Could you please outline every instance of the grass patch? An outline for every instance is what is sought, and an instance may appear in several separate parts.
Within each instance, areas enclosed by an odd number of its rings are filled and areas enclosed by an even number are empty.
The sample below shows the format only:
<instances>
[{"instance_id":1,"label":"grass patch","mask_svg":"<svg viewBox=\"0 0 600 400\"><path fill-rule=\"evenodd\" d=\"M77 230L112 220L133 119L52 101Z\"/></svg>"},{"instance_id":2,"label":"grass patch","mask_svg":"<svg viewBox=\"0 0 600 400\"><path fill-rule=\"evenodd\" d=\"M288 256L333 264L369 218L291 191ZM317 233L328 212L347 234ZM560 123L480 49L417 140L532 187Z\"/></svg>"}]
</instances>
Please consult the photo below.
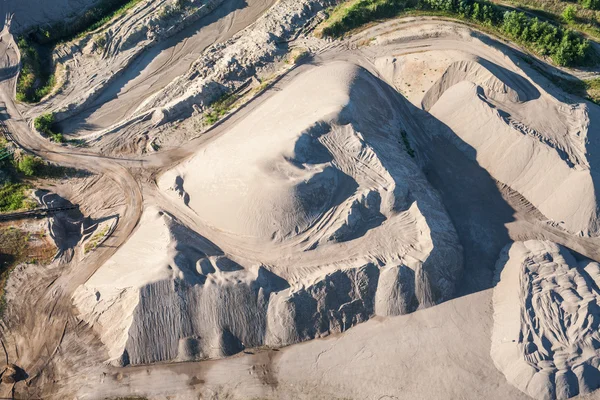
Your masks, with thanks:
<instances>
[{"instance_id":1,"label":"grass patch","mask_svg":"<svg viewBox=\"0 0 600 400\"><path fill-rule=\"evenodd\" d=\"M494 4L486 0L420 0L416 5L408 0L352 0L338 6L333 10L321 31L323 35L339 37L352 30L376 20L395 17L405 12L415 11L441 13L451 17L465 20L519 43L538 55L550 57L554 63L561 66L582 66L594 63L598 57L588 41L573 31L515 10Z\"/></svg>"},{"instance_id":2,"label":"grass patch","mask_svg":"<svg viewBox=\"0 0 600 400\"><path fill-rule=\"evenodd\" d=\"M44 45L53 45L80 37L101 27L113 19L122 15L143 0L101 0L97 5L89 9L80 16L71 21L65 22L59 22L46 27L39 27L33 30L29 35L36 43Z\"/></svg>"},{"instance_id":3,"label":"grass patch","mask_svg":"<svg viewBox=\"0 0 600 400\"><path fill-rule=\"evenodd\" d=\"M565 92L584 98L596 104L600 105L600 78L595 78L583 80L574 77L570 78L566 78L552 74L541 68L535 65L531 59L525 57L524 61L528 63L531 67L558 87Z\"/></svg>"},{"instance_id":4,"label":"grass patch","mask_svg":"<svg viewBox=\"0 0 600 400\"><path fill-rule=\"evenodd\" d=\"M19 183L8 183L1 187L0 188L0 212L10 212L35 208L37 204L27 196L26 191L31 188L27 184Z\"/></svg>"},{"instance_id":5,"label":"grass patch","mask_svg":"<svg viewBox=\"0 0 600 400\"><path fill-rule=\"evenodd\" d=\"M404 0L352 0L336 6L331 13L327 23L321 30L322 35L327 36L339 36L363 25L376 20L395 17L408 7L412 7L416 6L416 2L411 2Z\"/></svg>"},{"instance_id":6,"label":"grass patch","mask_svg":"<svg viewBox=\"0 0 600 400\"><path fill-rule=\"evenodd\" d=\"M19 263L37 263L46 264L51 261L56 251L56 247L48 240L44 231L33 233L26 231L14 226L0 226L0 242L2 246L0 250L0 316L6 307L5 292L6 283L11 272Z\"/></svg>"},{"instance_id":7,"label":"grass patch","mask_svg":"<svg viewBox=\"0 0 600 400\"><path fill-rule=\"evenodd\" d=\"M232 108L235 103L239 98L239 95L235 94L226 94L212 104L210 110L206 113L204 117L205 122L209 125L213 125L229 112Z\"/></svg>"},{"instance_id":8,"label":"grass patch","mask_svg":"<svg viewBox=\"0 0 600 400\"><path fill-rule=\"evenodd\" d=\"M595 79L585 80L584 83L586 87L587 96L589 100L599 105L600 105L600 78L593 78Z\"/></svg>"},{"instance_id":9,"label":"grass patch","mask_svg":"<svg viewBox=\"0 0 600 400\"><path fill-rule=\"evenodd\" d=\"M297 64L305 58L310 54L308 50L304 48L296 48L291 51L289 55L288 60L286 60L286 63Z\"/></svg>"},{"instance_id":10,"label":"grass patch","mask_svg":"<svg viewBox=\"0 0 600 400\"><path fill-rule=\"evenodd\" d=\"M18 101L30 103L38 102L51 92L56 83L54 75L51 70L50 63L51 63L49 55L46 56L40 55L40 46L36 46L24 37L20 37L17 42L21 56L21 69L17 84L17 90L16 97ZM42 51L48 52L48 49Z\"/></svg>"}]
</instances>

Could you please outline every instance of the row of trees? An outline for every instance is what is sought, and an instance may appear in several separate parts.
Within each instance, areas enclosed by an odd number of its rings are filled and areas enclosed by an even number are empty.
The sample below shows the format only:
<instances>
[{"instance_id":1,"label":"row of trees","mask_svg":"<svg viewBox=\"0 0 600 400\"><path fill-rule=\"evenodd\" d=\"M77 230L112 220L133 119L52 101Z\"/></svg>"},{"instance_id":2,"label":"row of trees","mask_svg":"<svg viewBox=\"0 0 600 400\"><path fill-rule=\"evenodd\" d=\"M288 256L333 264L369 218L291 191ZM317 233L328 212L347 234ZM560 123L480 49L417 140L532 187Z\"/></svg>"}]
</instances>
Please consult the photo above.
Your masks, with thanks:
<instances>
[{"instance_id":1,"label":"row of trees","mask_svg":"<svg viewBox=\"0 0 600 400\"><path fill-rule=\"evenodd\" d=\"M541 21L537 18L530 17L521 12L513 11L507 11L501 7L486 1L466 0L421 0L424 7L429 9L443 11L459 15L464 18L473 20L483 24L497 29L515 41L522 43L541 55L548 56L557 64L563 66L573 66L584 65L590 57L592 51L589 42L573 31L559 27L545 21Z\"/></svg>"}]
</instances>

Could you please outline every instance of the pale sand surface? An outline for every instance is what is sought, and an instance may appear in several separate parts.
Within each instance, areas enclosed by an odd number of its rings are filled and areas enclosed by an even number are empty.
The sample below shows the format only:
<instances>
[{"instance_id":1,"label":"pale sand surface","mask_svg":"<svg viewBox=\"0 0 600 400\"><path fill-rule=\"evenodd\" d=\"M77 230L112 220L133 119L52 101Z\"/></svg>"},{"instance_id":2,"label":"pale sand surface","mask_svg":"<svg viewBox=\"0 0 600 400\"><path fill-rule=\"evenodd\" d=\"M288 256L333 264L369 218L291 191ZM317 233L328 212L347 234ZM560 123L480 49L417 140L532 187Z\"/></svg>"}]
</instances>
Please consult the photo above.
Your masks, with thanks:
<instances>
[{"instance_id":1,"label":"pale sand surface","mask_svg":"<svg viewBox=\"0 0 600 400\"><path fill-rule=\"evenodd\" d=\"M428 18L392 21L371 27L338 45L299 35L296 44L313 50L313 56L291 70L262 95L194 142L193 104L206 105L222 84L235 88L274 59L277 40L263 33L270 31L287 40L286 32L300 33L306 17L326 4L318 0L280 1L246 31L234 34L272 4L256 0L246 10L230 2L210 3L221 8L173 36L165 24L157 24L160 40L148 36L129 49L116 39L108 57L95 55L89 48L71 57L101 67L97 76L82 67L60 96L27 111L30 115L58 106L76 134L85 134L89 123L98 142L82 151L52 145L31 134L12 101L14 78L4 76L0 93L7 109L9 127L20 142L53 160L89 169L106 177L58 191L82 204L86 213L97 215L107 203L124 215L106 245L88 255L79 253L44 270L32 265L10 279L11 293L22 293L23 301L11 305L4 339L8 357L33 376L29 386L17 384L17 393L58 398L99 398L140 395L150 398L397 399L434 398L494 399L565 398L581 394L597 397L597 345L598 205L595 197L598 106L565 94L519 58L518 51L458 24ZM140 157L128 141L156 129L172 150ZM124 32L159 14L158 2L117 23ZM3 64L9 71L17 59L6 34ZM167 138L180 122L190 133ZM187 41L199 52L190 68ZM119 62L119 75L115 81L106 65ZM94 155L95 146L115 153ZM156 60L170 57L162 70ZM219 41L204 54L202 48Z\"/></svg>"}]
</instances>

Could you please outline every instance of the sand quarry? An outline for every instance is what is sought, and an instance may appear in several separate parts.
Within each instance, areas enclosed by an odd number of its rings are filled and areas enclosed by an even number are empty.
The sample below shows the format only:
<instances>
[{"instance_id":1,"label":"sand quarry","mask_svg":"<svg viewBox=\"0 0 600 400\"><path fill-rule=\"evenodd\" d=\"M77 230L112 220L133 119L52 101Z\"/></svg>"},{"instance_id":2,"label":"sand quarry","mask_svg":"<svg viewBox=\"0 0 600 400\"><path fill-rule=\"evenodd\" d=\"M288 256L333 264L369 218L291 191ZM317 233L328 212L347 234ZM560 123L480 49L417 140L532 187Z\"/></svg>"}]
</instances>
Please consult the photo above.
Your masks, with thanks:
<instances>
[{"instance_id":1,"label":"sand quarry","mask_svg":"<svg viewBox=\"0 0 600 400\"><path fill-rule=\"evenodd\" d=\"M54 60L60 67L60 89L35 106L18 104L14 99L18 53L13 36L33 24L65 18L58 10L77 12L94 2L69 2L23 15L24 2L7 0L0 7L8 15L0 44L2 114L16 143L51 162L87 171L48 188L58 201L80 205L80 215L50 217L47 224L60 252L50 265L19 265L7 283L7 306L1 326L4 355L28 375L22 382L0 384L1 395L11 398L101 399L124 398L173 399L533 399L600 398L600 204L596 196L600 151L600 107L561 91L546 76L564 73L544 62L524 55L523 50L454 21L430 17L406 18L379 23L341 40L318 39L311 33L334 2L325 0L197 0L184 12L164 18L158 17L167 0L141 1L133 10L93 35L105 34L106 46L99 52L90 35L56 46ZM59 146L33 130L32 118L53 111L62 133L86 146ZM232 92L237 100L218 123L208 122L211 104Z\"/></svg>"}]
</instances>

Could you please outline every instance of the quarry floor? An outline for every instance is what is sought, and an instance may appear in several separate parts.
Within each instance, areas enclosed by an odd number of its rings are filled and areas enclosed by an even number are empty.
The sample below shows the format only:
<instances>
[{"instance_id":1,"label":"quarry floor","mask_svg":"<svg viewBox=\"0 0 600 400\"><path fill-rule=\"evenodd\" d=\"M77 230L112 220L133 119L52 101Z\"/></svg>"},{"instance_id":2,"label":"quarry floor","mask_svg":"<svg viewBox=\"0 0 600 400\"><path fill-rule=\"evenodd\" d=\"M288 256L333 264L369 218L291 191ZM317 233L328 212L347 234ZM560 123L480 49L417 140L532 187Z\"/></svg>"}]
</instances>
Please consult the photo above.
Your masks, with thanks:
<instances>
[{"instance_id":1,"label":"quarry floor","mask_svg":"<svg viewBox=\"0 0 600 400\"><path fill-rule=\"evenodd\" d=\"M155 178L158 174L194 153L196 149L227 131L294 78L320 64L338 60L355 62L370 70L369 59L348 43L332 45L322 49L313 59L291 70L270 89L188 146L147 156L119 158L97 154L90 150L55 145L34 134L14 101L16 55L7 38L0 43L0 102L2 114L17 143L47 160L75 168L86 169L106 177L98 191L106 190L106 197L121 193L118 208L121 213L118 228L103 245L82 263L71 262L64 270L54 270L32 277L32 291L22 294L23 307L19 319L20 330L6 339L8 357L26 369L34 387L36 376L49 367L70 371L69 379L53 382L49 377L38 395L44 397L93 399L140 395L158 399L229 398L320 399L413 399L424 398L479 399L524 399L528 397L513 387L495 367L490 355L491 326L493 321L492 280L494 265L501 248L511 240L546 239L561 243L594 260L600 260L600 240L577 238L532 219L518 196L500 187L487 172L448 141L441 138L427 142L424 169L429 181L440 193L464 248L465 270L457 298L434 307L403 316L383 319L377 318L361 324L342 334L279 349L254 349L224 360L116 368L102 364L103 354L94 335L78 325L71 302L72 292L84 282L129 238L136 227L145 205L158 204L195 228L194 220L186 217L187 211L172 204L157 190ZM152 86L162 86L187 69L198 53L214 42L223 40L247 25L274 2L267 0L249 0L246 7L238 10L240 1L232 0L216 14L148 52L119 80L115 81L81 118L98 127L106 127L115 113L126 114L128 109L136 107L152 90ZM56 350L68 334L78 336L87 353L80 351L74 356ZM398 51L418 52L419 48L446 47L446 42L406 42ZM103 195L98 195L82 206L84 210L103 208ZM374 36L386 29L401 29L407 25L388 25L363 32L362 37ZM13 388L1 384L0 396L9 396ZM67 120L62 128L68 130L82 122ZM439 21L440 27L454 23Z\"/></svg>"}]
</instances>

